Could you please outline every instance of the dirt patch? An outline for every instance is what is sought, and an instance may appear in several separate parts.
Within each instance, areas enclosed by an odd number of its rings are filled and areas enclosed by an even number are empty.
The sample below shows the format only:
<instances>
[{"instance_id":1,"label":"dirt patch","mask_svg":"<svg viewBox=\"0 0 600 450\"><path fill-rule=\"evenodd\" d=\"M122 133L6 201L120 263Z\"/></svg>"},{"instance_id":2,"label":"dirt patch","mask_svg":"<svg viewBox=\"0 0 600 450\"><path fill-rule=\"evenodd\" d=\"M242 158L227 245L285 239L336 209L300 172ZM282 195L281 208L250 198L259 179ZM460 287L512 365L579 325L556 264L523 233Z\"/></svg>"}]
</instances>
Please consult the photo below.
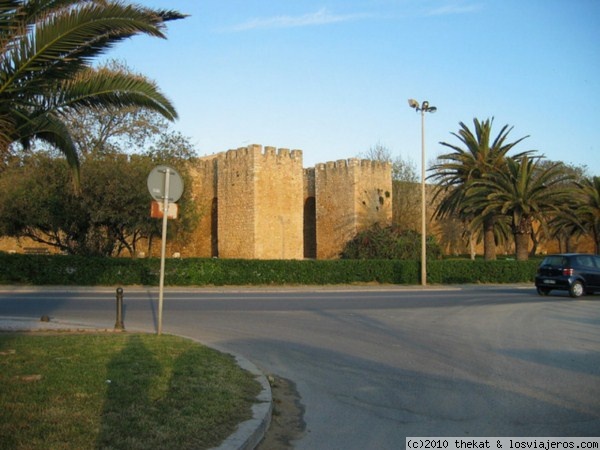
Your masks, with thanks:
<instances>
[{"instance_id":1,"label":"dirt patch","mask_svg":"<svg viewBox=\"0 0 600 450\"><path fill-rule=\"evenodd\" d=\"M300 438L304 434L306 426L303 418L304 414L304 406L300 403L300 398L295 385L292 381L276 376L269 376L268 378L271 385L273 400L273 410L271 424L265 436L256 449L259 450L285 450L293 448L292 442Z\"/></svg>"}]
</instances>

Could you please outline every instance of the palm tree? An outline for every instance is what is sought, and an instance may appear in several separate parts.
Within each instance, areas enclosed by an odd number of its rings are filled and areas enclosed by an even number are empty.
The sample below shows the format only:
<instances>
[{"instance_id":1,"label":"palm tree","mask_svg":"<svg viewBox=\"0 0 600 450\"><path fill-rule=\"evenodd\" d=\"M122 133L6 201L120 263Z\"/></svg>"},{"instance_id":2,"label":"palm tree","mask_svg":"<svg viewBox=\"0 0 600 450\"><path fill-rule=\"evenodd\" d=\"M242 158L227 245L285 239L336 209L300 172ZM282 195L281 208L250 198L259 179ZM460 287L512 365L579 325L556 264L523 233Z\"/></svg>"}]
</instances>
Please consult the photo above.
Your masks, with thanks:
<instances>
[{"instance_id":1,"label":"palm tree","mask_svg":"<svg viewBox=\"0 0 600 450\"><path fill-rule=\"evenodd\" d=\"M482 179L471 185L469 195L488 205L482 212L483 215L499 213L510 217L515 246L516 260L527 260L529 255L528 247L532 232L532 225L535 220L544 225L548 217L561 211L565 204L573 194L573 188L569 181L573 179L571 174L565 171L563 165L559 163L540 165L540 158L531 158L527 155L523 155L518 159L506 158L504 169L489 173Z\"/></svg>"},{"instance_id":2,"label":"palm tree","mask_svg":"<svg viewBox=\"0 0 600 450\"><path fill-rule=\"evenodd\" d=\"M595 176L591 178L585 178L581 181L576 183L578 195L575 198L575 203L570 216L563 216L563 225L570 228L574 234L579 235L585 234L593 236L596 254L600 254L600 177Z\"/></svg>"},{"instance_id":3,"label":"palm tree","mask_svg":"<svg viewBox=\"0 0 600 450\"><path fill-rule=\"evenodd\" d=\"M439 143L454 152L438 156L439 163L431 168L434 174L429 177L439 184L434 199L442 197L434 213L439 220L457 215L462 220L467 220L473 228L483 229L484 253L485 260L492 260L496 258L496 252L497 212L485 208L485 202L475 203L468 198L468 189L472 183L482 179L487 174L494 172L504 165L506 156L509 151L528 136L523 137L513 142L506 142L508 135L513 128L505 125L492 142L491 137L493 119L488 119L482 122L475 118L473 122L475 131L474 133L461 121L459 133L451 133L460 140L464 147L444 142ZM515 158L531 153L531 150L517 154ZM486 214L482 214L482 210L486 210Z\"/></svg>"},{"instance_id":4,"label":"palm tree","mask_svg":"<svg viewBox=\"0 0 600 450\"><path fill-rule=\"evenodd\" d=\"M151 81L142 76L108 68L95 69L90 66L92 60L124 39L140 34L164 38L165 22L186 17L175 11L159 10L127 5L120 1L102 0L0 0L0 158L7 156L11 142L20 142L27 147L33 139L40 139L56 147L65 154L72 167L78 168L77 151L61 115L64 111L96 108L136 106L153 110L173 121L177 115L173 106Z\"/></svg>"}]
</instances>

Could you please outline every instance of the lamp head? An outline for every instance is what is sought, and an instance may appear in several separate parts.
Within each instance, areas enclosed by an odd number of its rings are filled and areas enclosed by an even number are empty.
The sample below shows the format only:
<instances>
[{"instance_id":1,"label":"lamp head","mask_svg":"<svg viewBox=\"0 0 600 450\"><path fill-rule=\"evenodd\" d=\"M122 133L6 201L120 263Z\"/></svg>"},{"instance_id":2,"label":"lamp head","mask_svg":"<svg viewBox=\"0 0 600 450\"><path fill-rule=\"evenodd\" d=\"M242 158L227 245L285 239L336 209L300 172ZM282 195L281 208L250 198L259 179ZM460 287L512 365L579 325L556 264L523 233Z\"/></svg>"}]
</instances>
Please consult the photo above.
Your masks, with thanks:
<instances>
[{"instance_id":1,"label":"lamp head","mask_svg":"<svg viewBox=\"0 0 600 450\"><path fill-rule=\"evenodd\" d=\"M414 99L410 99L409 98L408 103L411 108L415 108L415 109L419 108L419 103Z\"/></svg>"}]
</instances>

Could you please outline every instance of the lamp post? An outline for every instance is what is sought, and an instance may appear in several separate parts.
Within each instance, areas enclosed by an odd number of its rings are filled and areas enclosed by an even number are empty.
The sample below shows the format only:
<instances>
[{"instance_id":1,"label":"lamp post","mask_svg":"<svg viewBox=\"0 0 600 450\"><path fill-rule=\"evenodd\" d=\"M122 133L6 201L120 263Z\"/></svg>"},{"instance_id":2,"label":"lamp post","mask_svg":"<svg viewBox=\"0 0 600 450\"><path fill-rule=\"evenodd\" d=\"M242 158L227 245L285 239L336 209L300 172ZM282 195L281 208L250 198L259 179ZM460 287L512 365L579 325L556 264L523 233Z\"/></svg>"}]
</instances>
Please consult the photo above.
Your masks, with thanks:
<instances>
[{"instance_id":1,"label":"lamp post","mask_svg":"<svg viewBox=\"0 0 600 450\"><path fill-rule=\"evenodd\" d=\"M421 105L414 99L409 99L408 102L410 107L421 113L421 142L422 146L421 165L421 243L421 285L426 287L427 281L427 270L426 265L427 261L426 252L426 204L425 167L425 121L424 117L426 112L433 113L438 109L434 106L430 106L429 101L423 101Z\"/></svg>"}]
</instances>

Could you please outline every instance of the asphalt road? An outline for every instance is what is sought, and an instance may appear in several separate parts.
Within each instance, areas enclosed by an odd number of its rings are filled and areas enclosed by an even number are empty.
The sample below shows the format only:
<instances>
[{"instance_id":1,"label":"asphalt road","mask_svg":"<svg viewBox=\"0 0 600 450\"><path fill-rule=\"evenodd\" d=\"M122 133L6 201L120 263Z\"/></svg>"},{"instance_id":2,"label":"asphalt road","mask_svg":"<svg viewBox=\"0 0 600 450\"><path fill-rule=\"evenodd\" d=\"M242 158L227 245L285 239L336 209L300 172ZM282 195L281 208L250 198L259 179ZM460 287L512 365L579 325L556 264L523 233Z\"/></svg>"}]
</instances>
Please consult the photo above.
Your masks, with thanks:
<instances>
[{"instance_id":1,"label":"asphalt road","mask_svg":"<svg viewBox=\"0 0 600 450\"><path fill-rule=\"evenodd\" d=\"M298 449L403 449L406 436L598 436L600 432L600 295L573 300L563 293L540 298L532 287L485 287L412 289L298 290L168 289L165 294L163 332L188 336L245 356L265 371L295 381L305 410L306 433L294 446ZM115 290L0 289L0 316L49 316L56 319L113 327L115 320ZM158 289L125 289L125 324L127 330L156 330Z\"/></svg>"}]
</instances>

